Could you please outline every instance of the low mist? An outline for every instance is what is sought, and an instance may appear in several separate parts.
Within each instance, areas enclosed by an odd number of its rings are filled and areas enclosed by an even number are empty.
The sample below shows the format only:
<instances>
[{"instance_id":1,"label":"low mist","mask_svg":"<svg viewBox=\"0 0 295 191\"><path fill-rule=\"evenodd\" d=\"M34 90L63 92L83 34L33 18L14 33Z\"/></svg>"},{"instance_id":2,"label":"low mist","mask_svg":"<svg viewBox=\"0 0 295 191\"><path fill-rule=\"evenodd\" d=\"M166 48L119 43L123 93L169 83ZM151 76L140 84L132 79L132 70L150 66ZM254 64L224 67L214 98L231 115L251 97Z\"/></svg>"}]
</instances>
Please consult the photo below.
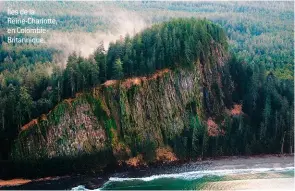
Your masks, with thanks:
<instances>
[{"instance_id":1,"label":"low mist","mask_svg":"<svg viewBox=\"0 0 295 191\"><path fill-rule=\"evenodd\" d=\"M79 55L83 57L87 57L93 53L100 43L103 40L105 50L107 50L110 43L120 39L121 36L124 37L128 34L132 36L149 26L143 19L134 12L121 11L113 14L108 14L110 17L111 23L109 23L111 30L106 32L98 31L93 33L85 32L63 32L51 31L49 39L47 41L48 46L56 49L62 51L61 55L57 56L55 60L59 65L65 66L67 61L68 56L75 51Z\"/></svg>"}]
</instances>

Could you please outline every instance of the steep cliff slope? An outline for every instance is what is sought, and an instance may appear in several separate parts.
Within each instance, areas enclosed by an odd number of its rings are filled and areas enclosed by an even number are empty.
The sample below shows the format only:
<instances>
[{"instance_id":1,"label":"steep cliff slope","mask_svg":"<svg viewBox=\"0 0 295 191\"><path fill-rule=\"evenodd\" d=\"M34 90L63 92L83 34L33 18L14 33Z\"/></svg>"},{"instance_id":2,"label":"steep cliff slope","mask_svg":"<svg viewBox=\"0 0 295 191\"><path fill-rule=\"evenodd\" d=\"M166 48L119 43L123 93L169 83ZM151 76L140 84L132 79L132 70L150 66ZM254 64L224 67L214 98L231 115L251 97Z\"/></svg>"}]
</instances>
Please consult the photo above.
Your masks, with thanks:
<instances>
[{"instance_id":1,"label":"steep cliff slope","mask_svg":"<svg viewBox=\"0 0 295 191\"><path fill-rule=\"evenodd\" d=\"M87 93L78 94L75 98L65 100L54 108L50 113L32 121L23 127L13 147L12 158L16 160L31 161L64 157L70 158L99 153L110 150L117 161L124 160L141 155L145 161L156 161L156 149L165 148L171 151L170 146L178 157L182 157L181 152L186 150L180 144L184 144L189 150L192 140L191 133L197 133L202 132L200 136L205 141L207 134L207 126L212 130L211 136L217 136L223 132L222 128L218 125L223 119L225 108L222 97L224 95L223 86L227 84L221 79L226 70L224 66L228 58L226 51L218 44L212 41L210 47L210 59L200 61L196 60L192 66L186 67L180 67L174 70L166 69L161 70L147 77L130 78L123 80L111 80ZM198 147L204 147L202 141ZM200 152L200 156L204 153Z\"/></svg>"}]
</instances>

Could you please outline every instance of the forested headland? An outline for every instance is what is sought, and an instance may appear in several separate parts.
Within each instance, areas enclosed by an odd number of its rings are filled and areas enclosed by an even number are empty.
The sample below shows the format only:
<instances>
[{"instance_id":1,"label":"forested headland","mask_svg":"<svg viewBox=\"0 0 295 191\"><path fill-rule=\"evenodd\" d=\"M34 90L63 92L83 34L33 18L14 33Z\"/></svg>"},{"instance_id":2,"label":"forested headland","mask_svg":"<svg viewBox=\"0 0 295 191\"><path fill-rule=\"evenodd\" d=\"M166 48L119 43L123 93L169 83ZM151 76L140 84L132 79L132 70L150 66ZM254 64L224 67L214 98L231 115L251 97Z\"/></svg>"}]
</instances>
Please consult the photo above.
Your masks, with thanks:
<instances>
[{"instance_id":1,"label":"forested headland","mask_svg":"<svg viewBox=\"0 0 295 191\"><path fill-rule=\"evenodd\" d=\"M156 149L163 145L171 147L178 158L184 159L228 155L247 155L269 153L294 153L294 127L293 123L294 109L293 61L294 55L292 41L289 34L292 30L282 31L284 24L273 27L268 23L253 24L242 22L217 19L215 15L213 20L189 18L175 19L158 16L155 24L134 35L127 35L115 42L110 43L106 50L103 41L89 57L83 57L77 52L73 52L68 56L66 66L62 67L54 62L60 50L49 47L37 47L29 45L18 47L4 43L5 35L1 35L0 60L0 136L1 144L0 159L4 161L13 159L11 153L18 138L24 135L26 125L34 120L40 121L43 115L55 110L62 104L64 99L78 98L82 94L88 95L94 89L109 82L121 84L127 80L135 77L148 79L163 70L174 71L170 78L175 81L175 90L180 91L176 81L184 78L183 73L189 76L190 72L195 72L194 83L198 83L199 88L198 93L182 109L178 110L182 106L171 108L171 116L183 118L183 129L173 136L165 133L165 129L161 128L162 141L152 141L137 145L136 141L148 139L134 134L125 134L133 131L129 129L139 124L126 115L128 107L124 108L123 100L127 103L135 99L132 95L139 95L137 89L125 94L123 90L117 95L119 90L104 90L101 94L110 91L114 93L114 102L119 101L121 107L107 103L107 107L111 110L109 115L106 109L99 110L101 101L87 101L95 105L93 112L106 131L107 148L114 149L114 136L116 141L125 143L126 148L130 148L131 152L127 157L135 157L142 153L145 161L153 161ZM194 12L199 8L189 8L188 4L168 3L166 8L173 13L180 10L182 14ZM237 12L262 14L269 14L273 7L261 10L257 7L242 6L237 7ZM137 3L131 6L121 1L120 6L130 9L141 7L155 8L159 5L152 3ZM273 13L279 14L281 19L289 21L291 13L282 6L284 11ZM210 12L210 6L217 6L209 4L202 5L205 13ZM147 85L154 88L166 83L159 80L157 85L153 84ZM109 126L117 130L119 135L115 136ZM219 4L219 10L227 9L225 5ZM48 130L52 127L50 123L43 126ZM158 120L145 116L147 121ZM274 39L282 36L279 44ZM129 126L124 130L124 119ZM61 140L58 144L63 144L65 140ZM149 102L148 98L144 98L145 102ZM178 92L180 96L186 93ZM86 18L77 16L82 20ZM26 156L22 153L18 156Z\"/></svg>"}]
</instances>

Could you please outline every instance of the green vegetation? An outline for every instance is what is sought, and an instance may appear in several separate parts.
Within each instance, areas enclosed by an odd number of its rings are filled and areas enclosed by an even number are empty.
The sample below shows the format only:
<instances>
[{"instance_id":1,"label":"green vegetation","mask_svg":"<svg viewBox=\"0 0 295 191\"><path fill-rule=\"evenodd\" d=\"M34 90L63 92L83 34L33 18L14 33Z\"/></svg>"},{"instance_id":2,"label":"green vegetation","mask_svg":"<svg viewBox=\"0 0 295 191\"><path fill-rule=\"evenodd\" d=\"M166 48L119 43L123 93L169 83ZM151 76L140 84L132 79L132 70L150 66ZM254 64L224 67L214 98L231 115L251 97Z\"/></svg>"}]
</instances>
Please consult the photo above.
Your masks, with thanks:
<instances>
[{"instance_id":1,"label":"green vegetation","mask_svg":"<svg viewBox=\"0 0 295 191\"><path fill-rule=\"evenodd\" d=\"M165 68L174 68L177 64L181 63L182 66L193 64L197 59L204 61L209 59L210 45L213 41L224 47L227 47L226 37L223 30L221 28L206 20L197 20L192 18L190 19L176 19L169 22L165 22L161 24L155 25L132 38L127 35L124 41L117 41L115 44L111 43L107 55L107 66L108 70L107 74L108 78L121 79L124 73L124 77L145 75L154 73L157 70Z\"/></svg>"},{"instance_id":2,"label":"green vegetation","mask_svg":"<svg viewBox=\"0 0 295 191\"><path fill-rule=\"evenodd\" d=\"M235 88L232 94L232 100L236 103L242 104L242 112L245 114L238 116L233 116L230 123L224 121L225 135L215 139L217 147L216 153L223 155L257 154L262 153L282 153L286 152L291 153L293 152L294 137L293 114L294 110L293 106L294 102L293 97L294 95L293 88L294 90L293 81L276 78L272 73L265 75L265 69L264 65L258 65L253 66L245 64L242 61L236 60L234 56L229 63L230 72Z\"/></svg>"}]
</instances>

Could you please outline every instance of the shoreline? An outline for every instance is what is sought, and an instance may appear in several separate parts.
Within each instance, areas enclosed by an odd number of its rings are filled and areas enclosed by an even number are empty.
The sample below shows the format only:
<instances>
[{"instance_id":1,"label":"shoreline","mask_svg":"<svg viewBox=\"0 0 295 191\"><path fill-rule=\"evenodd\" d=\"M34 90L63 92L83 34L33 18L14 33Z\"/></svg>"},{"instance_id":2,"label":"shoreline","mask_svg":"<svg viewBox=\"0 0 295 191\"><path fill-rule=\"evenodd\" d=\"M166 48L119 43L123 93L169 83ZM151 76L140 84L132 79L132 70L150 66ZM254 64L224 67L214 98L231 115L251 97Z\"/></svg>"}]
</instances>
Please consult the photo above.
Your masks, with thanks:
<instances>
[{"instance_id":1,"label":"shoreline","mask_svg":"<svg viewBox=\"0 0 295 191\"><path fill-rule=\"evenodd\" d=\"M258 162L265 162L265 165L270 165L266 160L273 161L274 165L281 161L285 166L283 159L293 163L293 167L294 165L294 154L286 154L282 155L276 154L266 154L264 155L238 156L224 156L213 158L207 158L201 161L195 161L191 160L183 161L176 161L165 163L161 162L153 163L149 165L140 165L135 167L126 165L118 166L108 170L107 168L102 172L95 172L91 174L87 173L83 174L76 174L60 176L53 176L40 178L40 177L29 179L18 177L6 180L0 180L0 188L17 187L23 185L29 184L40 183L48 181L62 181L66 179L73 178L82 179L88 177L89 184L88 182L87 188L92 188L96 187L105 183L111 175L118 174L120 177L120 174L124 174L130 177L139 177L149 175L153 173L160 172L164 173L169 171L169 169L176 168L176 174L177 172L177 168L182 168L186 169L199 168L202 170L217 169L221 169L224 167L230 167L234 165L241 166L239 163L243 164L243 162L247 161L249 167L254 164ZM293 159L291 162L290 158ZM250 163L253 162L253 164Z\"/></svg>"}]
</instances>

